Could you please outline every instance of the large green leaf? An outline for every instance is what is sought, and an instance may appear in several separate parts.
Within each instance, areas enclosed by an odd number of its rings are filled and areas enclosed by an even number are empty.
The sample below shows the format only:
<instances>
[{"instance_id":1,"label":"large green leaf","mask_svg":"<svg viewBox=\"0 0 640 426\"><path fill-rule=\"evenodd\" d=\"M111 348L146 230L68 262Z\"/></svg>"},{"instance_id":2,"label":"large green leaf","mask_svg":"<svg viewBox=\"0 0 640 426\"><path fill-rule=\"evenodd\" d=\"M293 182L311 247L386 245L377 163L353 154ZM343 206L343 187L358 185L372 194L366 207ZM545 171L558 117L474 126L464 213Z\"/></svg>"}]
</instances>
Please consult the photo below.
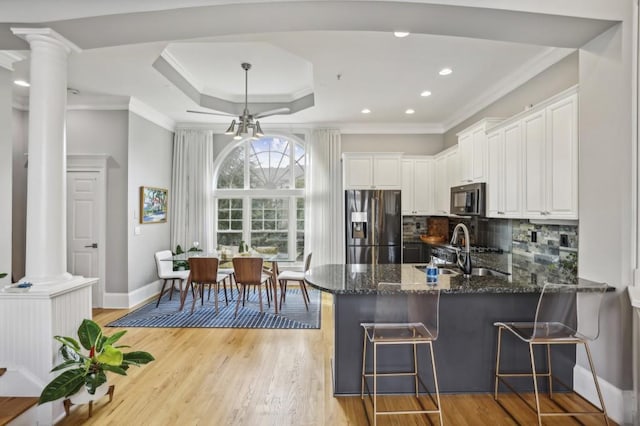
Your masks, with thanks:
<instances>
[{"instance_id":1,"label":"large green leaf","mask_svg":"<svg viewBox=\"0 0 640 426\"><path fill-rule=\"evenodd\" d=\"M0 278L2 278L6 277L7 273L0 273Z\"/></svg>"},{"instance_id":2,"label":"large green leaf","mask_svg":"<svg viewBox=\"0 0 640 426\"><path fill-rule=\"evenodd\" d=\"M85 381L85 374L84 369L74 369L65 371L49 383L42 391L38 404L42 404L50 401L54 401L61 398L66 397L78 391Z\"/></svg>"},{"instance_id":3,"label":"large green leaf","mask_svg":"<svg viewBox=\"0 0 640 426\"><path fill-rule=\"evenodd\" d=\"M106 339L104 344L107 345L113 345L117 341L127 332L126 330L122 330L109 337Z\"/></svg>"},{"instance_id":4,"label":"large green leaf","mask_svg":"<svg viewBox=\"0 0 640 426\"><path fill-rule=\"evenodd\" d=\"M80 342L85 349L89 350L93 347L95 347L102 334L101 330L99 325L93 321L88 319L84 319L80 326L78 330L78 335Z\"/></svg>"},{"instance_id":5,"label":"large green leaf","mask_svg":"<svg viewBox=\"0 0 640 426\"><path fill-rule=\"evenodd\" d=\"M103 352L96 357L99 363L115 366L120 366L123 361L123 353L119 350L109 345L104 347Z\"/></svg>"},{"instance_id":6,"label":"large green leaf","mask_svg":"<svg viewBox=\"0 0 640 426\"><path fill-rule=\"evenodd\" d=\"M76 351L79 352L81 348L80 347L79 343L74 339L70 337L62 336L54 336L54 338L62 344L70 347Z\"/></svg>"},{"instance_id":7,"label":"large green leaf","mask_svg":"<svg viewBox=\"0 0 640 426\"><path fill-rule=\"evenodd\" d=\"M114 366L106 364L102 364L101 366L105 371L109 371L118 374L122 375L126 375L126 368L125 368L118 366Z\"/></svg>"},{"instance_id":8,"label":"large green leaf","mask_svg":"<svg viewBox=\"0 0 640 426\"><path fill-rule=\"evenodd\" d=\"M63 363L56 366L50 371L53 372L69 368L71 366L75 366L82 367L84 363L72 360L68 360L64 362Z\"/></svg>"},{"instance_id":9,"label":"large green leaf","mask_svg":"<svg viewBox=\"0 0 640 426\"><path fill-rule=\"evenodd\" d=\"M142 351L136 351L132 352L126 353L122 356L125 363L136 365L146 364L156 359L150 353Z\"/></svg>"}]
</instances>

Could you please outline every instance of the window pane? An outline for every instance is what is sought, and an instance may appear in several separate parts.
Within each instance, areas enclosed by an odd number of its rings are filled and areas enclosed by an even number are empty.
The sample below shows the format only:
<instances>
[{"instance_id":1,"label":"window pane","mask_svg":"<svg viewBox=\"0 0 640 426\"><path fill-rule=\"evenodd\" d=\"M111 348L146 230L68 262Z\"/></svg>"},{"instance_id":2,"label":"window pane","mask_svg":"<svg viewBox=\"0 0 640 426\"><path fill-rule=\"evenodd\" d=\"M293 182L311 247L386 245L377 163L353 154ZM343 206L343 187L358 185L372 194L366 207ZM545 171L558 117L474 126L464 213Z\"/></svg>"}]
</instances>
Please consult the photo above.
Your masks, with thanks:
<instances>
[{"instance_id":1,"label":"window pane","mask_svg":"<svg viewBox=\"0 0 640 426\"><path fill-rule=\"evenodd\" d=\"M242 199L217 199L217 205L218 207L217 212L218 216L217 221L217 227L218 231L217 236L218 245L228 245L227 242L236 239L237 235L239 235L238 243L241 241L242 232L238 233L239 232L228 233L228 231L242 231Z\"/></svg>"},{"instance_id":2,"label":"window pane","mask_svg":"<svg viewBox=\"0 0 640 426\"><path fill-rule=\"evenodd\" d=\"M249 168L250 188L279 189L290 188L290 169L291 165L290 156L290 142L284 139L275 137L265 137L251 143L249 158Z\"/></svg>"},{"instance_id":3,"label":"window pane","mask_svg":"<svg viewBox=\"0 0 640 426\"><path fill-rule=\"evenodd\" d=\"M254 247L274 246L278 248L278 252L288 254L288 227L281 228L280 223L285 221L279 219L288 217L289 201L288 197L283 199L252 199L251 244Z\"/></svg>"},{"instance_id":4,"label":"window pane","mask_svg":"<svg viewBox=\"0 0 640 426\"><path fill-rule=\"evenodd\" d=\"M221 189L244 188L244 165L245 151L244 146L240 146L232 151L226 158L219 169L217 187Z\"/></svg>"},{"instance_id":5,"label":"window pane","mask_svg":"<svg viewBox=\"0 0 640 426\"><path fill-rule=\"evenodd\" d=\"M295 161L294 170L295 188L305 188L305 180L306 158L305 151L303 147L295 143L294 150L294 157Z\"/></svg>"}]
</instances>

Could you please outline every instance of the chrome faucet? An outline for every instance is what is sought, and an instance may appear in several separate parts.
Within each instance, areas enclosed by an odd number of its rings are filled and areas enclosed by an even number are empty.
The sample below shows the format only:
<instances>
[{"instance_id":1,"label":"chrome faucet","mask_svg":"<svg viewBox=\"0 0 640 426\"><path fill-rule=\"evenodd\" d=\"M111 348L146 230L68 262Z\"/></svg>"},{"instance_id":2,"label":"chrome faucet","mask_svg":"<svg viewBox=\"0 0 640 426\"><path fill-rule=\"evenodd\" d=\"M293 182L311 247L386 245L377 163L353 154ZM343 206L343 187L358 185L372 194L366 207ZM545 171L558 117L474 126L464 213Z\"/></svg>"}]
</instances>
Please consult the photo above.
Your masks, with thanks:
<instances>
[{"instance_id":1,"label":"chrome faucet","mask_svg":"<svg viewBox=\"0 0 640 426\"><path fill-rule=\"evenodd\" d=\"M452 238L450 242L451 246L456 246L458 242L458 235L459 229L462 229L464 236L464 250L460 249L459 247L455 247L457 256L457 265L459 266L465 277L469 277L471 273L472 268L470 250L470 244L469 233L468 229L466 225L462 223L458 223L454 229Z\"/></svg>"}]
</instances>

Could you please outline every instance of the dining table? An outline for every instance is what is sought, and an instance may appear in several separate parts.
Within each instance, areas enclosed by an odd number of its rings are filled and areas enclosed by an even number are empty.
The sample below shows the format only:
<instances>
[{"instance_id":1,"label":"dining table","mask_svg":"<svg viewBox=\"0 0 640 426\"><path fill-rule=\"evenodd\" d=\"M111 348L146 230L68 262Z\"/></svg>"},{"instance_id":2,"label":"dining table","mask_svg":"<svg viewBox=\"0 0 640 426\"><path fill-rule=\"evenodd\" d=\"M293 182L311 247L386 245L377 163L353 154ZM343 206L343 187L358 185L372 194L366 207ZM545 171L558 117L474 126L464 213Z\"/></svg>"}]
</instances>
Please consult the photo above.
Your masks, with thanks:
<instances>
[{"instance_id":1,"label":"dining table","mask_svg":"<svg viewBox=\"0 0 640 426\"><path fill-rule=\"evenodd\" d=\"M187 261L193 257L211 257L219 259L219 266L228 264L229 268L222 268L227 270L233 268L232 263L233 256L243 256L262 257L265 262L271 263L271 268L269 272L272 276L271 282L275 314L278 314L277 280L277 276L279 269L279 263L294 263L298 260L290 257L285 253L271 253L249 252L232 256L223 255L218 251L191 251L177 254L161 260L164 261ZM180 310L182 310L188 291L188 284L181 294L181 299ZM233 272L229 272L230 276Z\"/></svg>"}]
</instances>

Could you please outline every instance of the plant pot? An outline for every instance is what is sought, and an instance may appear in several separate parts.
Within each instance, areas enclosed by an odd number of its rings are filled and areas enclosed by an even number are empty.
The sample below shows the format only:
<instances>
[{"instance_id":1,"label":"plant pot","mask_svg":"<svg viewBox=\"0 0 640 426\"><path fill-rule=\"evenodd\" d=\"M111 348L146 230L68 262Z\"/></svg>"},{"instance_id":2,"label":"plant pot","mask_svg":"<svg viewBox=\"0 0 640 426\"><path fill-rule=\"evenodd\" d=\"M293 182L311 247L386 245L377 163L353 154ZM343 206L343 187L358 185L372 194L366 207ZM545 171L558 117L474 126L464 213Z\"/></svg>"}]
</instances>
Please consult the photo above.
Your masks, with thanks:
<instances>
[{"instance_id":1,"label":"plant pot","mask_svg":"<svg viewBox=\"0 0 640 426\"><path fill-rule=\"evenodd\" d=\"M109 389L109 383L104 383L96 389L95 393L92 395L88 392L86 386L82 386L77 392L69 397L72 404L76 405L81 404L85 404L99 399L108 393Z\"/></svg>"}]
</instances>

